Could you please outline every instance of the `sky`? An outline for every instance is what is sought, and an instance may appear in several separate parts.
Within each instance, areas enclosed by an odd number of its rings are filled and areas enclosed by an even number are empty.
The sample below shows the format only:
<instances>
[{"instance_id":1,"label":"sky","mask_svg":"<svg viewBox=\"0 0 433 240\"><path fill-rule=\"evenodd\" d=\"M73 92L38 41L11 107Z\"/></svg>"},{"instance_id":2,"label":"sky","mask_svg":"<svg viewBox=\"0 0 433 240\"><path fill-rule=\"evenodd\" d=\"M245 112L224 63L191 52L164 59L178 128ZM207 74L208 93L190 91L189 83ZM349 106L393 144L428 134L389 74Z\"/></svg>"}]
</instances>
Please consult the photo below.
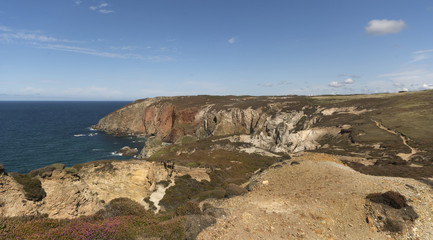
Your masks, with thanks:
<instances>
[{"instance_id":1,"label":"sky","mask_svg":"<svg viewBox=\"0 0 433 240\"><path fill-rule=\"evenodd\" d=\"M365 0L361 1L347 0L134 0L0 0L0 100L130 100L158 96L197 95L288 95L359 94L433 89L433 2L425 0Z\"/></svg>"}]
</instances>

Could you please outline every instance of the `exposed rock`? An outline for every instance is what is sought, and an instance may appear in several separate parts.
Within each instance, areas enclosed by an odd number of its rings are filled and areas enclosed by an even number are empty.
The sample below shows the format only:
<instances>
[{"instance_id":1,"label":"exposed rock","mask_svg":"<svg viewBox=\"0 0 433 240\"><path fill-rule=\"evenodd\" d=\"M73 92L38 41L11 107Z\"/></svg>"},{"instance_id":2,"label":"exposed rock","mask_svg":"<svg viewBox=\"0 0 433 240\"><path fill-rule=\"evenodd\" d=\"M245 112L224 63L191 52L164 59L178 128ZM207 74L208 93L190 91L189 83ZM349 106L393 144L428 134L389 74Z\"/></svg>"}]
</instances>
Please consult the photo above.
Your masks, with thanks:
<instances>
[{"instance_id":1,"label":"exposed rock","mask_svg":"<svg viewBox=\"0 0 433 240\"><path fill-rule=\"evenodd\" d=\"M269 103L256 108L246 105L235 107L228 105L223 108L212 103L206 104L206 98L199 96L194 97L160 98L148 99L137 101L106 116L94 128L115 134L130 133L148 137L146 145L140 154L140 158L146 158L161 149L161 142L165 141L181 143L187 141L193 141L211 136L244 136L237 141L249 143L256 147L267 151L284 153L297 152L308 150L314 150L322 146L317 141L326 135L335 136L342 133L340 127L314 127L323 112L333 112L334 108L328 111L324 109L318 110L309 110L309 106L292 110L281 111L289 106L290 102L285 102L283 97L272 100L268 99ZM192 101L191 106L179 105L183 102ZM233 99L232 105L236 105L237 99ZM347 113L351 113L355 109L350 108ZM275 103L270 102L277 100L284 101ZM132 122L128 126L125 122ZM141 118L141 123L137 120Z\"/></svg>"},{"instance_id":2,"label":"exposed rock","mask_svg":"<svg viewBox=\"0 0 433 240\"><path fill-rule=\"evenodd\" d=\"M145 145L143 149L141 151L139 157L142 158L146 158L151 156L156 152L163 148L164 146L162 139L158 136L151 136L146 139Z\"/></svg>"},{"instance_id":3,"label":"exposed rock","mask_svg":"<svg viewBox=\"0 0 433 240\"><path fill-rule=\"evenodd\" d=\"M404 233L410 231L415 220L419 217L412 207L407 204L406 198L399 193L394 191L389 191L382 194L378 193L370 194L367 196L368 202L366 203L367 213L367 222L382 231L387 231L395 233Z\"/></svg>"},{"instance_id":4,"label":"exposed rock","mask_svg":"<svg viewBox=\"0 0 433 240\"><path fill-rule=\"evenodd\" d=\"M137 155L138 151L138 149L136 148L130 148L129 146L125 146L123 147L117 151L115 152L118 154L122 154L124 156L132 156Z\"/></svg>"},{"instance_id":5,"label":"exposed rock","mask_svg":"<svg viewBox=\"0 0 433 240\"><path fill-rule=\"evenodd\" d=\"M15 181L12 177L4 175L0 176L0 201L4 203L0 210L1 216L15 216L28 215L34 213L48 214L50 218L70 218L80 216L93 214L99 210L107 203L114 199L125 197L135 201L144 205L143 199L149 196L155 190L157 182L166 181L170 179L170 175L172 170L164 168L162 164L136 160L130 161L94 162L83 164L75 174L71 174L65 169L54 169L50 177L39 178L46 195L41 201L37 202L27 201L26 193L22 186Z\"/></svg>"},{"instance_id":6,"label":"exposed rock","mask_svg":"<svg viewBox=\"0 0 433 240\"><path fill-rule=\"evenodd\" d=\"M3 164L0 164L0 175L7 175L7 173L6 172Z\"/></svg>"}]
</instances>

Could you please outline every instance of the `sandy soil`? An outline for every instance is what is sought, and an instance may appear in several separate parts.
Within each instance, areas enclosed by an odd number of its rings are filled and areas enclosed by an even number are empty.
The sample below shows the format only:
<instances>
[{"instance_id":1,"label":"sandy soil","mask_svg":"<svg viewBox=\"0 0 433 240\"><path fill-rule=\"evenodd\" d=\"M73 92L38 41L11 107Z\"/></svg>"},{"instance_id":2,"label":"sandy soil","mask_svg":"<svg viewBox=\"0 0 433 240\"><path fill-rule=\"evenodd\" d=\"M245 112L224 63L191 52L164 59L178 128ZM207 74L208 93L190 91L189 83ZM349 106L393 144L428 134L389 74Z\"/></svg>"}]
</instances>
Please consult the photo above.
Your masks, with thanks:
<instances>
[{"instance_id":1,"label":"sandy soil","mask_svg":"<svg viewBox=\"0 0 433 240\"><path fill-rule=\"evenodd\" d=\"M226 200L210 200L211 204L224 209L227 215L217 219L217 223L201 232L197 239L336 239L433 239L433 191L432 187L416 180L410 179L368 176L355 171L344 165L334 156L323 154L305 154L282 163L275 167L265 171L255 179L258 183L257 187L246 195L236 197ZM396 191L405 196L418 214L419 218L415 220L414 227L400 235L395 236L388 232L381 232L372 224L367 224L366 196L371 193L382 193L391 190Z\"/></svg>"}]
</instances>

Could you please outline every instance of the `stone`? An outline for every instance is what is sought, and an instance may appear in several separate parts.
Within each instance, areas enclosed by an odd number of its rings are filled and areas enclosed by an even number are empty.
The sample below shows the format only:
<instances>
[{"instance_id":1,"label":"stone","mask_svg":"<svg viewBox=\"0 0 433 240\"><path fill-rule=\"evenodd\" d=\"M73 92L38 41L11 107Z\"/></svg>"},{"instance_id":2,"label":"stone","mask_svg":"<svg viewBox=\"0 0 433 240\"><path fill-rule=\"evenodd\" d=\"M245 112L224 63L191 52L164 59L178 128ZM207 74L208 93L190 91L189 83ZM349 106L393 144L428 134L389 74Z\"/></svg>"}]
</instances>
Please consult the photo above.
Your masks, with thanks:
<instances>
[{"instance_id":1,"label":"stone","mask_svg":"<svg viewBox=\"0 0 433 240\"><path fill-rule=\"evenodd\" d=\"M125 146L120 149L121 150L116 151L117 154L122 154L124 156L133 156L138 154L138 149L136 148L130 148L129 146Z\"/></svg>"},{"instance_id":2,"label":"stone","mask_svg":"<svg viewBox=\"0 0 433 240\"><path fill-rule=\"evenodd\" d=\"M0 175L7 175L7 173L6 172L3 164L0 164Z\"/></svg>"}]
</instances>

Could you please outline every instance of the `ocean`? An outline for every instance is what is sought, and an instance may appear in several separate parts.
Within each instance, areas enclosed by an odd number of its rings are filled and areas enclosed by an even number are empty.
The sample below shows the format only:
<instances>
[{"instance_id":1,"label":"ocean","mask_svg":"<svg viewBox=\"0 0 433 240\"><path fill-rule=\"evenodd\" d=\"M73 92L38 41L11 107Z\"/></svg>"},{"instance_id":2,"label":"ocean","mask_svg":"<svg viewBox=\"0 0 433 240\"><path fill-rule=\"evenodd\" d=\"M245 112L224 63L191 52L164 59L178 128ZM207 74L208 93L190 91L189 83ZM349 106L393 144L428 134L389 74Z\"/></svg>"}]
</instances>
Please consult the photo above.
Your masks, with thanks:
<instances>
[{"instance_id":1,"label":"ocean","mask_svg":"<svg viewBox=\"0 0 433 240\"><path fill-rule=\"evenodd\" d=\"M18 172L23 173L55 163L63 163L67 166L102 159L126 159L131 157L116 156L114 152L124 146L137 147L140 151L144 144L144 138L128 137L116 137L91 129L101 118L113 111L129 103L129 102L66 102L0 101L0 164L4 165L6 172Z\"/></svg>"}]
</instances>

